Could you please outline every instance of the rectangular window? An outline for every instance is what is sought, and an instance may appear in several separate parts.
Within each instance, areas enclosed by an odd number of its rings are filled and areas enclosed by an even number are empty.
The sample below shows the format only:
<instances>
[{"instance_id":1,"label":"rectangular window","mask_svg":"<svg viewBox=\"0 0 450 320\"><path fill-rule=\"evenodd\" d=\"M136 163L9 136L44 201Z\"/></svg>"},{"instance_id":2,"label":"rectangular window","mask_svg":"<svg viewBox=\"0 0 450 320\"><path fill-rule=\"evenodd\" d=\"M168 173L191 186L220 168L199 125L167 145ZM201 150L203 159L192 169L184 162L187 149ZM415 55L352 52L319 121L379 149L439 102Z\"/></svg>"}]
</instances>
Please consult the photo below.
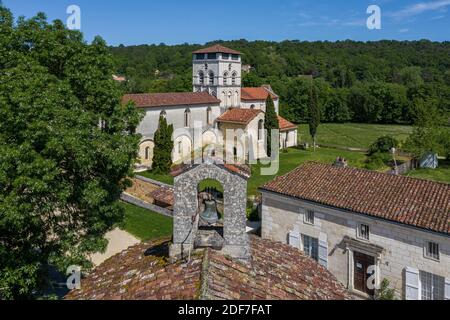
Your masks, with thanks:
<instances>
[{"instance_id":1,"label":"rectangular window","mask_svg":"<svg viewBox=\"0 0 450 320\"><path fill-rule=\"evenodd\" d=\"M367 225L361 224L358 229L358 237L365 240L370 240L370 227Z\"/></svg>"},{"instance_id":2,"label":"rectangular window","mask_svg":"<svg viewBox=\"0 0 450 320\"><path fill-rule=\"evenodd\" d=\"M302 235L303 250L305 254L317 261L319 260L319 240L315 238L310 237L306 235Z\"/></svg>"},{"instance_id":3,"label":"rectangular window","mask_svg":"<svg viewBox=\"0 0 450 320\"><path fill-rule=\"evenodd\" d=\"M228 54L223 53L222 55L222 59L227 60L229 59L230 55Z\"/></svg>"},{"instance_id":4,"label":"rectangular window","mask_svg":"<svg viewBox=\"0 0 450 320\"><path fill-rule=\"evenodd\" d=\"M232 60L238 61L239 59L239 55L235 54L232 55Z\"/></svg>"},{"instance_id":5,"label":"rectangular window","mask_svg":"<svg viewBox=\"0 0 450 320\"><path fill-rule=\"evenodd\" d=\"M421 296L421 300L445 300L445 278L440 276L435 275L424 271L420 271Z\"/></svg>"},{"instance_id":6,"label":"rectangular window","mask_svg":"<svg viewBox=\"0 0 450 320\"><path fill-rule=\"evenodd\" d=\"M215 53L208 53L207 58L207 59L212 60L217 59L217 54Z\"/></svg>"},{"instance_id":7,"label":"rectangular window","mask_svg":"<svg viewBox=\"0 0 450 320\"><path fill-rule=\"evenodd\" d=\"M313 210L307 210L305 214L305 217L304 222L308 224L314 225L315 219L315 214Z\"/></svg>"},{"instance_id":8,"label":"rectangular window","mask_svg":"<svg viewBox=\"0 0 450 320\"><path fill-rule=\"evenodd\" d=\"M432 242L427 242L425 250L425 255L428 259L429 258L436 260L440 260L439 244Z\"/></svg>"},{"instance_id":9,"label":"rectangular window","mask_svg":"<svg viewBox=\"0 0 450 320\"><path fill-rule=\"evenodd\" d=\"M205 58L205 54L196 54L196 59L199 60L204 60Z\"/></svg>"}]
</instances>

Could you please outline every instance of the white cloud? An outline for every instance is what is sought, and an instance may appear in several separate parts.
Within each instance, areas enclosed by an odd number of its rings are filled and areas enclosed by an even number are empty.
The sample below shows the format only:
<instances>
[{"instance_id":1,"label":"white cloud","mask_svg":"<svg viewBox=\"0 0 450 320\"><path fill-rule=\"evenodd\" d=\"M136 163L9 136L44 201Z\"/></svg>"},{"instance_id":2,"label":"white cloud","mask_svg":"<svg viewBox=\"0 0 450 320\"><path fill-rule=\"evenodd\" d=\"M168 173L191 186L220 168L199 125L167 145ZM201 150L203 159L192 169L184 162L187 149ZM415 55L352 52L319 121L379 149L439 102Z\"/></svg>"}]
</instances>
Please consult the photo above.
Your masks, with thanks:
<instances>
[{"instance_id":1,"label":"white cloud","mask_svg":"<svg viewBox=\"0 0 450 320\"><path fill-rule=\"evenodd\" d=\"M390 16L400 19L403 18L414 16L430 11L445 10L450 4L450 0L439 0L437 1L422 2L407 7L399 11L391 13Z\"/></svg>"}]
</instances>

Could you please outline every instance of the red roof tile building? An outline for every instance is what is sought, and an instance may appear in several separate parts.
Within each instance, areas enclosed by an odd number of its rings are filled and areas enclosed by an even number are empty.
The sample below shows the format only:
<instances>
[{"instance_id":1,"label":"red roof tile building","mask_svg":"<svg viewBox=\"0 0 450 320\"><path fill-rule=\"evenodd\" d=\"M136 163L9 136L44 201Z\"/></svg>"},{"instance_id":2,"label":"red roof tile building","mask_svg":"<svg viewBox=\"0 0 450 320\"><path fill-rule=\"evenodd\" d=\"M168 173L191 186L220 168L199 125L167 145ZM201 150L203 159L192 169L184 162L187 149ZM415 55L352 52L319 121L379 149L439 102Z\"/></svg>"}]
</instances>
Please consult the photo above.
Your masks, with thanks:
<instances>
[{"instance_id":1,"label":"red roof tile building","mask_svg":"<svg viewBox=\"0 0 450 320\"><path fill-rule=\"evenodd\" d=\"M81 290L74 290L66 296L66 300L338 300L351 299L350 295L331 273L298 250L282 244L276 243L253 236L251 240L253 259L250 264L231 259L210 249L201 250L193 254L189 262L182 261L170 264L167 260L169 241L146 242L130 248L104 262L86 277L82 279Z\"/></svg>"},{"instance_id":2,"label":"red roof tile building","mask_svg":"<svg viewBox=\"0 0 450 320\"><path fill-rule=\"evenodd\" d=\"M219 105L221 101L205 92L187 92L185 93L159 93L137 94L127 94L123 96L122 101L125 104L129 102L133 102L138 108L157 108L175 106L207 105Z\"/></svg>"},{"instance_id":3,"label":"red roof tile building","mask_svg":"<svg viewBox=\"0 0 450 320\"><path fill-rule=\"evenodd\" d=\"M263 87L256 87L252 88L248 87L243 87L241 90L241 99L245 101L255 101L260 100L264 101L268 98L269 94L273 100L278 100L278 96Z\"/></svg>"},{"instance_id":4,"label":"red roof tile building","mask_svg":"<svg viewBox=\"0 0 450 320\"><path fill-rule=\"evenodd\" d=\"M242 53L238 51L228 48L225 47L219 44L217 44L210 47L201 49L198 50L193 52L193 54L197 54L214 53L219 53L232 54L241 55Z\"/></svg>"},{"instance_id":5,"label":"red roof tile building","mask_svg":"<svg viewBox=\"0 0 450 320\"><path fill-rule=\"evenodd\" d=\"M174 163L182 162L193 155L193 151L203 149L207 146L213 144L218 145L227 140L224 133L227 130L242 130L246 133L244 139L249 140L251 136L257 138L252 147L256 152L251 154L249 141L242 143L247 148L241 151L240 159L249 159L250 155L256 159L267 156L263 146L260 142L264 140L263 131L266 108L266 100L269 96L274 100L275 112L279 113L279 98L268 84L255 88L242 88L242 53L238 51L217 44L193 52L193 92L150 93L134 94L125 94L122 99L123 104L133 103L137 108L143 109L145 116L136 131L142 136L139 153L139 162L136 166L140 169L147 169L152 167L154 150L154 135L158 128L160 116L165 117L169 125L173 125L174 130L172 159ZM280 133L280 147L284 148L296 146L297 142L297 127L286 120L279 118L282 129ZM194 139L196 130L201 130L201 139ZM225 151L227 146L222 146Z\"/></svg>"},{"instance_id":6,"label":"red roof tile building","mask_svg":"<svg viewBox=\"0 0 450 320\"><path fill-rule=\"evenodd\" d=\"M262 114L262 110L249 109L245 109L233 108L231 109L230 109L220 116L217 120L220 123L231 123L242 124L247 125L259 115Z\"/></svg>"},{"instance_id":7,"label":"red roof tile building","mask_svg":"<svg viewBox=\"0 0 450 320\"><path fill-rule=\"evenodd\" d=\"M373 265L379 270L374 279L377 285L385 278L389 280L399 298L412 299L443 299L449 296L445 293L450 282L450 185L401 176L397 176L361 169L312 162L301 166L286 175L278 177L262 186L260 190L263 196L263 237L276 241L289 242L294 246L306 250L317 260L325 265L349 289L363 295L373 295L375 291L366 284L368 268ZM438 291L428 294L430 277L436 281L435 286ZM418 289L417 284L423 287L422 291Z\"/></svg>"}]
</instances>

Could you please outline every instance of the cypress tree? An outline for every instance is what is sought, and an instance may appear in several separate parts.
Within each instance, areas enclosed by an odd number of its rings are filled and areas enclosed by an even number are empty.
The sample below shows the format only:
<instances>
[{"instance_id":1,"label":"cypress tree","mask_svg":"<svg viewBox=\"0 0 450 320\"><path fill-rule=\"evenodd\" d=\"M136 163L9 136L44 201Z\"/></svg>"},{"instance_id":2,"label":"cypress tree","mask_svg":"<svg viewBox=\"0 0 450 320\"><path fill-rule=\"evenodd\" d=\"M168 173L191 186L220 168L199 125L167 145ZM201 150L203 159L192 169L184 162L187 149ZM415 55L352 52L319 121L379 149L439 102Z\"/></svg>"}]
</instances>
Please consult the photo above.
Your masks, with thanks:
<instances>
[{"instance_id":1,"label":"cypress tree","mask_svg":"<svg viewBox=\"0 0 450 320\"><path fill-rule=\"evenodd\" d=\"M272 138L272 130L275 129L279 129L279 125L277 113L276 114L274 103L272 98L270 94L269 94L266 100L266 105L265 122L264 126L267 132L267 137L266 141L267 153L268 157L272 157L272 149L271 151L272 146L271 142Z\"/></svg>"},{"instance_id":2,"label":"cypress tree","mask_svg":"<svg viewBox=\"0 0 450 320\"><path fill-rule=\"evenodd\" d=\"M159 120L159 124L158 129L155 133L154 140L155 145L154 149L154 153L152 171L156 173L163 174L169 174L172 163L172 156L173 144L172 139L173 129L173 125L168 125L165 117L161 116Z\"/></svg>"},{"instance_id":3,"label":"cypress tree","mask_svg":"<svg viewBox=\"0 0 450 320\"><path fill-rule=\"evenodd\" d=\"M308 117L308 121L310 134L313 140L314 152L316 149L316 141L317 131L320 124L320 112L318 100L318 96L316 87L314 83L312 83L311 86L310 91L309 108L308 113L309 113Z\"/></svg>"}]
</instances>

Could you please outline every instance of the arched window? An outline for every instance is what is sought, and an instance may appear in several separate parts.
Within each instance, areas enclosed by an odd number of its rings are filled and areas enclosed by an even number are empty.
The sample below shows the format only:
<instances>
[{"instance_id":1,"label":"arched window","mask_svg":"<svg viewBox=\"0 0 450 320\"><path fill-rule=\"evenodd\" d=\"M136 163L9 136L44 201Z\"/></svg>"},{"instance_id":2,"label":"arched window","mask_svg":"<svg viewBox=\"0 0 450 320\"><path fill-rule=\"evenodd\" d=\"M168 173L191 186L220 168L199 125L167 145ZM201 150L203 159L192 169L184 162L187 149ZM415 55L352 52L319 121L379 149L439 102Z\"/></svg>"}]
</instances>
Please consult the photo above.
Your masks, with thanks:
<instances>
[{"instance_id":1,"label":"arched window","mask_svg":"<svg viewBox=\"0 0 450 320\"><path fill-rule=\"evenodd\" d=\"M223 91L222 94L222 101L225 106L226 106L228 105L227 100L227 95L225 91Z\"/></svg>"},{"instance_id":2,"label":"arched window","mask_svg":"<svg viewBox=\"0 0 450 320\"><path fill-rule=\"evenodd\" d=\"M199 80L199 84L203 85L204 83L204 74L201 70L198 75Z\"/></svg>"},{"instance_id":3,"label":"arched window","mask_svg":"<svg viewBox=\"0 0 450 320\"><path fill-rule=\"evenodd\" d=\"M186 109L184 115L184 126L186 127L190 127L191 113L190 109Z\"/></svg>"},{"instance_id":4,"label":"arched window","mask_svg":"<svg viewBox=\"0 0 450 320\"><path fill-rule=\"evenodd\" d=\"M228 93L228 104L232 105L233 101L232 100L232 93L230 90Z\"/></svg>"},{"instance_id":5,"label":"arched window","mask_svg":"<svg viewBox=\"0 0 450 320\"><path fill-rule=\"evenodd\" d=\"M255 109L255 105L253 103L250 108L251 109Z\"/></svg>"},{"instance_id":6,"label":"arched window","mask_svg":"<svg viewBox=\"0 0 450 320\"><path fill-rule=\"evenodd\" d=\"M238 73L234 72L232 74L232 85L236 85L236 80L237 74Z\"/></svg>"},{"instance_id":7,"label":"arched window","mask_svg":"<svg viewBox=\"0 0 450 320\"><path fill-rule=\"evenodd\" d=\"M239 105L239 92L237 91L235 91L234 98L234 106L238 107Z\"/></svg>"},{"instance_id":8,"label":"arched window","mask_svg":"<svg viewBox=\"0 0 450 320\"><path fill-rule=\"evenodd\" d=\"M260 142L263 138L264 132L264 121L261 119L258 123L258 139Z\"/></svg>"},{"instance_id":9,"label":"arched window","mask_svg":"<svg viewBox=\"0 0 450 320\"><path fill-rule=\"evenodd\" d=\"M150 147L146 147L145 150L145 160L149 160L150 156Z\"/></svg>"},{"instance_id":10,"label":"arched window","mask_svg":"<svg viewBox=\"0 0 450 320\"><path fill-rule=\"evenodd\" d=\"M207 115L206 113L207 120L207 124L210 125L212 124L212 111L211 107L208 107L207 110Z\"/></svg>"},{"instance_id":11,"label":"arched window","mask_svg":"<svg viewBox=\"0 0 450 320\"><path fill-rule=\"evenodd\" d=\"M209 74L209 85L214 85L214 74L215 73L211 72Z\"/></svg>"},{"instance_id":12,"label":"arched window","mask_svg":"<svg viewBox=\"0 0 450 320\"><path fill-rule=\"evenodd\" d=\"M167 118L167 114L165 110L163 110L162 112L161 110L160 117L163 117L165 120Z\"/></svg>"},{"instance_id":13,"label":"arched window","mask_svg":"<svg viewBox=\"0 0 450 320\"><path fill-rule=\"evenodd\" d=\"M228 79L229 75L228 72L225 72L223 76L223 83L224 85L228 85Z\"/></svg>"}]
</instances>

